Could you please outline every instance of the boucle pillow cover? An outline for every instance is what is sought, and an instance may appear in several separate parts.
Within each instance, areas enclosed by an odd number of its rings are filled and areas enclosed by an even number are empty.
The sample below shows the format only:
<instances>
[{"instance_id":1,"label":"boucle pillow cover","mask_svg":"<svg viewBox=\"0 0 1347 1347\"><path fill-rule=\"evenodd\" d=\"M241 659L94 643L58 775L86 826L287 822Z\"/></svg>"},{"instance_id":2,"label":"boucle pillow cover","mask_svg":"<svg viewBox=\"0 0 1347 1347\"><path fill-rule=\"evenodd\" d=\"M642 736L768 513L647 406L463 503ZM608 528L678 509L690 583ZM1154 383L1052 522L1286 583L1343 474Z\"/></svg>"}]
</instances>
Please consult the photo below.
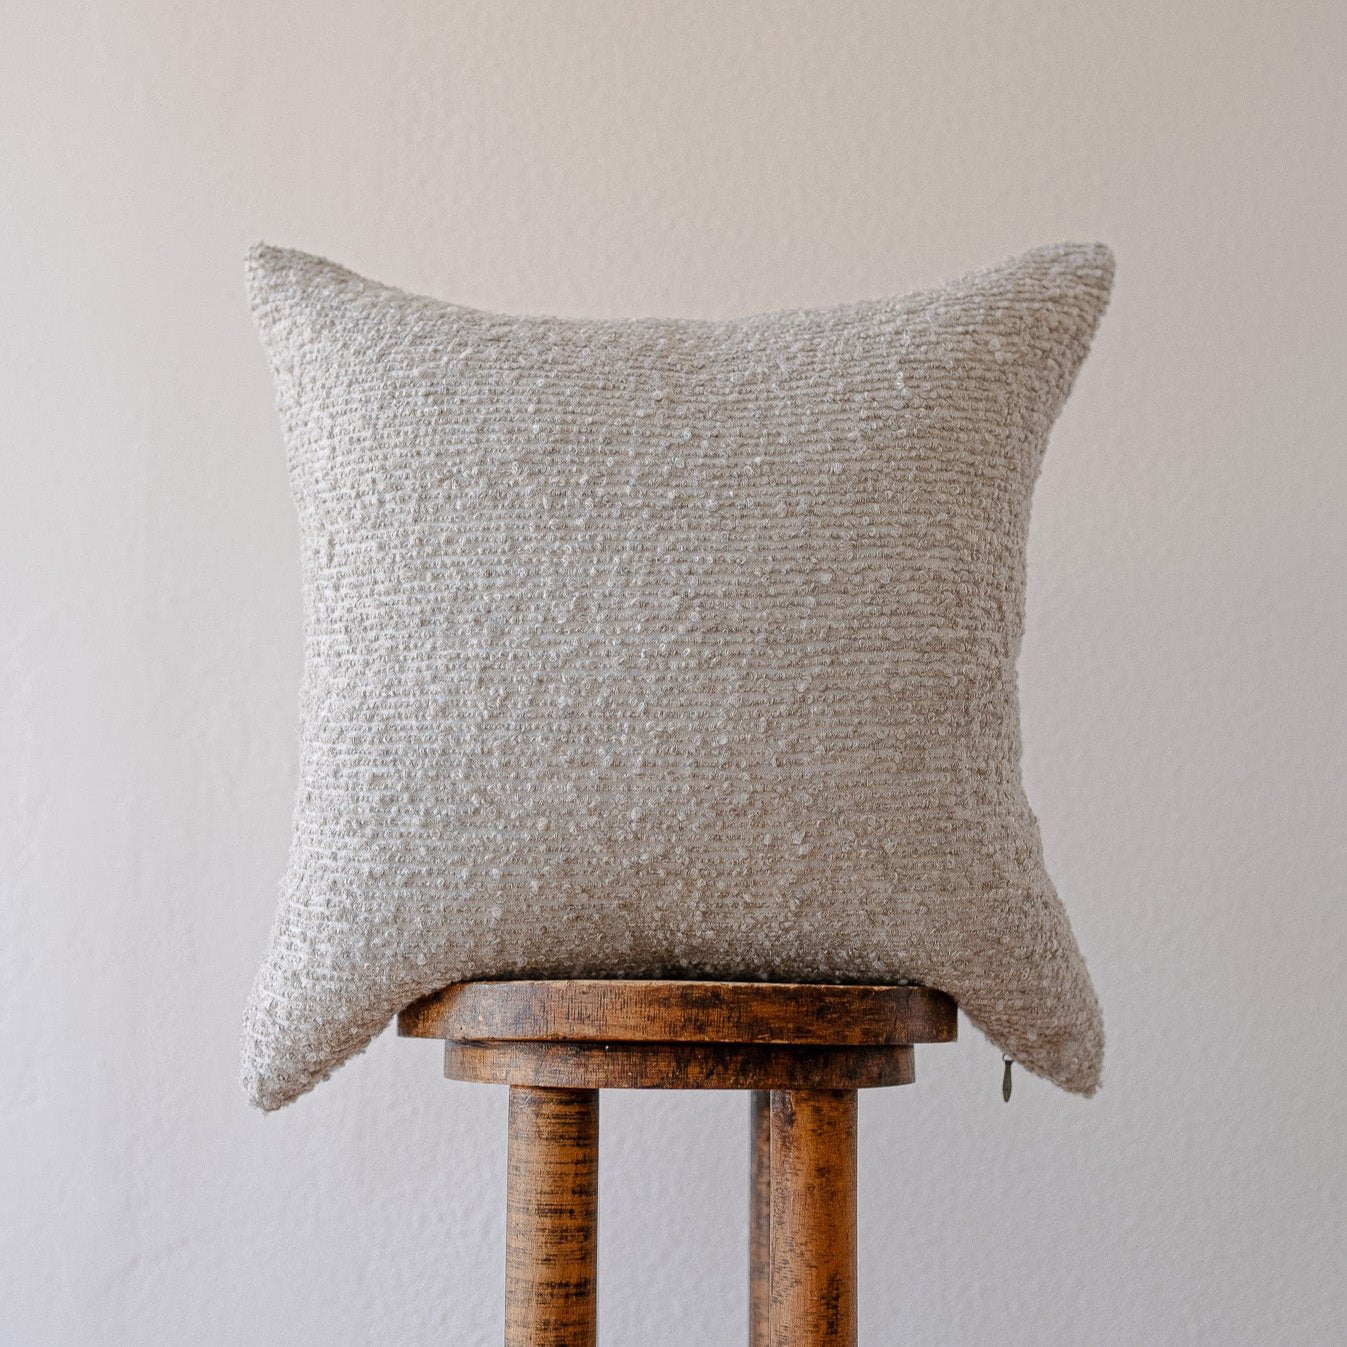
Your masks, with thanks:
<instances>
[{"instance_id":1,"label":"boucle pillow cover","mask_svg":"<svg viewBox=\"0 0 1347 1347\"><path fill-rule=\"evenodd\" d=\"M923 983L947 990L1003 1052L1073 1092L1094 1092L1102 1058L1102 1021L1085 966L1042 860L1038 827L1021 787L1017 682L1030 499L1045 442L1108 301L1113 259L1101 244L1043 247L942 287L875 302L722 321L599 321L502 316L408 294L303 253L259 245L248 258L249 295L274 374L302 536L305 630L300 787L280 908L245 1018L242 1079L253 1102L269 1110L291 1101L365 1046L405 1004L454 980L488 977L630 976Z\"/></svg>"}]
</instances>

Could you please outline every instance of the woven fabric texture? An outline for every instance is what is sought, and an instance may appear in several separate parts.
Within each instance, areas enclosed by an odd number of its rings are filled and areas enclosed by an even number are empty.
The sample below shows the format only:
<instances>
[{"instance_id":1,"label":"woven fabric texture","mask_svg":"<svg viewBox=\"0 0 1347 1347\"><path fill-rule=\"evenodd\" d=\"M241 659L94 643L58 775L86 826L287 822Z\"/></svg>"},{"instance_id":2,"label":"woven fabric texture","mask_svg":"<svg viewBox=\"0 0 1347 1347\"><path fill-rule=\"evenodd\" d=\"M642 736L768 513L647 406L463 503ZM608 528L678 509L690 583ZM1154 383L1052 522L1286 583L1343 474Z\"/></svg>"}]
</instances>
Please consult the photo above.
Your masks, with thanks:
<instances>
[{"instance_id":1,"label":"woven fabric texture","mask_svg":"<svg viewBox=\"0 0 1347 1347\"><path fill-rule=\"evenodd\" d=\"M598 321L501 316L407 294L303 253L259 245L247 262L251 303L273 369L302 534L305 632L300 789L279 911L244 1021L243 1082L251 1101L268 1110L289 1102L366 1046L404 1004L457 979L531 975L919 982L945 989L999 1048L1072 1092L1093 1093L1103 1057L1101 1016L1085 966L1043 863L1038 827L1021 787L1017 682L1030 499L1046 440L1108 300L1113 259L1101 244L1039 249L939 288L881 301L723 321Z\"/></svg>"}]
</instances>

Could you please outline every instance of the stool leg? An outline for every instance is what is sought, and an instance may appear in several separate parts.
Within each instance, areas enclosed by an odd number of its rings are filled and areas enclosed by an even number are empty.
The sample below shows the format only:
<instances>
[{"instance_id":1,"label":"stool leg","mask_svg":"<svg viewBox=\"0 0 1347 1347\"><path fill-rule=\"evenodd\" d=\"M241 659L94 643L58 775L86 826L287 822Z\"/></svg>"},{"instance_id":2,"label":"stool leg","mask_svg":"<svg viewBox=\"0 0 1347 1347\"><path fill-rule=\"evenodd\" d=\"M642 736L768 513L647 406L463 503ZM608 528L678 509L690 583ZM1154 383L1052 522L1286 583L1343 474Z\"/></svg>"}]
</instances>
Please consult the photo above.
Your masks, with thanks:
<instances>
[{"instance_id":1,"label":"stool leg","mask_svg":"<svg viewBox=\"0 0 1347 1347\"><path fill-rule=\"evenodd\" d=\"M856 1091L777 1090L771 1095L771 1228L770 1232L772 1347L856 1347L856 1148L857 1102Z\"/></svg>"},{"instance_id":2,"label":"stool leg","mask_svg":"<svg viewBox=\"0 0 1347 1347\"><path fill-rule=\"evenodd\" d=\"M598 1090L510 1087L506 1254L505 1347L594 1347L597 1327L597 1199L599 1098Z\"/></svg>"},{"instance_id":3,"label":"stool leg","mask_svg":"<svg viewBox=\"0 0 1347 1347\"><path fill-rule=\"evenodd\" d=\"M771 1347L770 1223L771 1219L771 1092L763 1090L754 1090L751 1097L750 1131L751 1135L749 1241L749 1347Z\"/></svg>"}]
</instances>

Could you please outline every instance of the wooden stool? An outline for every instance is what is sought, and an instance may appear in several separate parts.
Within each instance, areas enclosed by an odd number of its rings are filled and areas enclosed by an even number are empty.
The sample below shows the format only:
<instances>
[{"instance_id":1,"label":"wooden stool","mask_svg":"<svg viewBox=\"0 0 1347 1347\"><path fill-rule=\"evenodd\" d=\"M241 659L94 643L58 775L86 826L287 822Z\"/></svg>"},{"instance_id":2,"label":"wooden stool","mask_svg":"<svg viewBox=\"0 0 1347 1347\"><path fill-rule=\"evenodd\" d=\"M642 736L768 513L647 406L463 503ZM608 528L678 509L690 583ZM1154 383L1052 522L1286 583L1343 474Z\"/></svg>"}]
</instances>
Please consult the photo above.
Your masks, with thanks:
<instances>
[{"instance_id":1,"label":"wooden stool","mask_svg":"<svg viewBox=\"0 0 1347 1347\"><path fill-rule=\"evenodd\" d=\"M856 1347L856 1089L912 1083L915 1044L956 1039L956 1005L946 994L921 987L671 981L562 980L458 983L409 1007L398 1017L400 1035L444 1039L447 1078L510 1086L506 1274L506 1347L591 1347L596 1342L598 1091L605 1088L751 1089L750 1276L749 1347Z\"/></svg>"}]
</instances>

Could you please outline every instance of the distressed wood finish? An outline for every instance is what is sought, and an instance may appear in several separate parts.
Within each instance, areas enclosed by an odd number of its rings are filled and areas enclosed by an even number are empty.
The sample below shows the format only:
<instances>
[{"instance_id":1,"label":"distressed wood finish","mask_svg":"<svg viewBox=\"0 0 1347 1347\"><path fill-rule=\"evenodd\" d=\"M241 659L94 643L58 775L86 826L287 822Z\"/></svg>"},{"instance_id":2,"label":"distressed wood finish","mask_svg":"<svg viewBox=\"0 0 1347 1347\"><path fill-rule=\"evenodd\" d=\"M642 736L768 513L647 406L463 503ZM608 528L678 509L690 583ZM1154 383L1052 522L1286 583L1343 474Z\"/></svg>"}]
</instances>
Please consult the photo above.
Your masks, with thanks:
<instances>
[{"instance_id":1,"label":"distressed wood finish","mask_svg":"<svg viewBox=\"0 0 1347 1347\"><path fill-rule=\"evenodd\" d=\"M597 1341L597 1227L599 1099L597 1091L516 1088L510 1090L508 1158L505 1347L592 1347Z\"/></svg>"},{"instance_id":2,"label":"distressed wood finish","mask_svg":"<svg viewBox=\"0 0 1347 1347\"><path fill-rule=\"evenodd\" d=\"M877 1046L953 1041L957 1033L956 1004L947 994L925 987L733 982L603 980L525 981L458 983L407 1007L398 1018L398 1032L405 1036L461 1040L760 1043Z\"/></svg>"},{"instance_id":3,"label":"distressed wood finish","mask_svg":"<svg viewBox=\"0 0 1347 1347\"><path fill-rule=\"evenodd\" d=\"M451 1079L470 1082L570 1089L853 1089L909 1084L916 1076L911 1046L841 1047L723 1044L528 1043L514 1042L446 1042L444 1074Z\"/></svg>"},{"instance_id":4,"label":"distressed wood finish","mask_svg":"<svg viewBox=\"0 0 1347 1347\"><path fill-rule=\"evenodd\" d=\"M593 1347L596 1342L598 1091L604 1088L753 1090L750 1120L749 1347L856 1347L856 1090L910 1083L914 1078L914 1043L953 1041L957 1031L957 1005L944 993L920 987L598 980L530 981L459 984L411 1005L399 1017L400 1035L445 1039L444 1070L453 1079L510 1086L505 1347Z\"/></svg>"},{"instance_id":5,"label":"distressed wood finish","mask_svg":"<svg viewBox=\"0 0 1347 1347\"><path fill-rule=\"evenodd\" d=\"M771 1347L857 1347L856 1230L857 1097L854 1091L777 1091L772 1094L770 1134L771 1158Z\"/></svg>"},{"instance_id":6,"label":"distressed wood finish","mask_svg":"<svg viewBox=\"0 0 1347 1347\"><path fill-rule=\"evenodd\" d=\"M771 1347L770 1223L771 1219L771 1096L770 1091L758 1090L751 1095L750 1130L749 1241L749 1347Z\"/></svg>"}]
</instances>

